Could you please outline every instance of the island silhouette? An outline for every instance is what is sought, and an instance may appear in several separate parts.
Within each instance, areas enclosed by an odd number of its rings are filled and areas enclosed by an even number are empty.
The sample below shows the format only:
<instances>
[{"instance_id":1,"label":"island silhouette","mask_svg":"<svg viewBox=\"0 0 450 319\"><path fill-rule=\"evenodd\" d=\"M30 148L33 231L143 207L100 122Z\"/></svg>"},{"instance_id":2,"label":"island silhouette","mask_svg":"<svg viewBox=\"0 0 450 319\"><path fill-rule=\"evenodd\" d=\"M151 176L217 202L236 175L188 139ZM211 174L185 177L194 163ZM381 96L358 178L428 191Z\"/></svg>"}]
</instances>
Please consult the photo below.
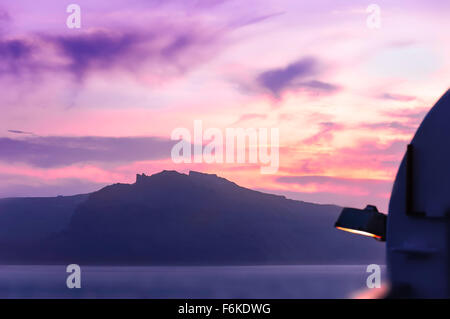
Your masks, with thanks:
<instances>
[{"instance_id":1,"label":"island silhouette","mask_svg":"<svg viewBox=\"0 0 450 319\"><path fill-rule=\"evenodd\" d=\"M341 211L339 206L317 204L288 199L283 196L264 193L245 188L214 174L208 174L192 171L186 174L166 170L150 176L137 174L134 184L113 184L89 194L43 198L8 198L0 200L0 262L4 264L64 264L68 263L118 265L236 265L259 264L385 264L385 246L372 239L360 239L331 227Z\"/></svg>"}]
</instances>

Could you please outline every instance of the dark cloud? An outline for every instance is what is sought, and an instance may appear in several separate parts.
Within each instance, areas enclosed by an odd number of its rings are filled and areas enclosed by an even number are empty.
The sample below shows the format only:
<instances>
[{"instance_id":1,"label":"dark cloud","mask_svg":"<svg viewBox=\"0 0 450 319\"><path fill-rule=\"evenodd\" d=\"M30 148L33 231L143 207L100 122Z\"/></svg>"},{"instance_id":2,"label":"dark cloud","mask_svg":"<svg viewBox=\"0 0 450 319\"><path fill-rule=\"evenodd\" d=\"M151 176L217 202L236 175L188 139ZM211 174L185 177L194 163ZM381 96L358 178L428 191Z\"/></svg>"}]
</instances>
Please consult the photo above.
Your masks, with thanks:
<instances>
[{"instance_id":1,"label":"dark cloud","mask_svg":"<svg viewBox=\"0 0 450 319\"><path fill-rule=\"evenodd\" d=\"M137 72L146 65L152 65L150 73L155 73L165 66L173 67L181 72L188 69L201 62L200 56L207 51L205 47L214 45L214 41L198 31L187 28L183 30L168 29L158 32L154 31L146 33L134 32L112 32L100 31L72 36L61 36L49 39L59 50L62 54L70 60L69 71L81 78L91 71L119 69L132 72Z\"/></svg>"},{"instance_id":2,"label":"dark cloud","mask_svg":"<svg viewBox=\"0 0 450 319\"><path fill-rule=\"evenodd\" d=\"M175 142L170 140L153 137L65 137L51 136L49 137L29 137L21 139L0 138L0 161L11 162L20 162L43 168L63 166L77 163L94 162L112 163L129 162L144 160L152 160L169 158L171 149Z\"/></svg>"},{"instance_id":3,"label":"dark cloud","mask_svg":"<svg viewBox=\"0 0 450 319\"><path fill-rule=\"evenodd\" d=\"M274 95L278 96L282 90L292 85L295 80L306 76L315 75L317 72L317 63L315 59L311 58L304 58L304 59L290 64L284 68L280 68L267 71L260 74L257 79L260 84L264 87L271 91Z\"/></svg>"},{"instance_id":4,"label":"dark cloud","mask_svg":"<svg viewBox=\"0 0 450 319\"><path fill-rule=\"evenodd\" d=\"M124 59L128 58L132 58L135 53L134 50L138 44L144 40L135 34L127 33L112 34L100 31L95 33L72 36L62 36L50 39L62 52L63 55L69 58L71 62L69 68L72 73L82 77L89 69L107 69L115 65L124 63ZM136 59L136 63L141 61Z\"/></svg>"},{"instance_id":5,"label":"dark cloud","mask_svg":"<svg viewBox=\"0 0 450 319\"><path fill-rule=\"evenodd\" d=\"M330 93L338 90L338 87L334 85L314 79L314 77L318 76L321 68L317 60L311 57L307 57L290 64L285 67L269 70L262 73L257 76L257 83L263 88L267 90L276 98L280 98L282 93L287 90L295 90L302 89L326 92Z\"/></svg>"},{"instance_id":6,"label":"dark cloud","mask_svg":"<svg viewBox=\"0 0 450 319\"><path fill-rule=\"evenodd\" d=\"M152 27L150 31L134 30L124 30L120 31L108 30L89 31L67 35L54 35L36 34L21 38L10 39L0 36L0 75L6 75L19 76L25 74L34 76L46 72L61 72L75 75L78 80L83 80L90 72L118 70L135 74L148 74L162 76L167 76L188 71L205 60L214 50L220 36L211 29L197 28L193 26L160 26Z\"/></svg>"},{"instance_id":7,"label":"dark cloud","mask_svg":"<svg viewBox=\"0 0 450 319\"><path fill-rule=\"evenodd\" d=\"M169 45L165 47L162 51L162 56L168 57L172 57L175 56L184 50L190 47L191 46L195 45L196 40L194 36L191 34L185 33L187 34L181 34L174 38Z\"/></svg>"},{"instance_id":8,"label":"dark cloud","mask_svg":"<svg viewBox=\"0 0 450 319\"><path fill-rule=\"evenodd\" d=\"M24 69L31 69L32 65L30 62L33 49L31 45L27 41L14 39L13 40L5 39L3 41L0 37L0 74L13 74L17 75Z\"/></svg>"},{"instance_id":9,"label":"dark cloud","mask_svg":"<svg viewBox=\"0 0 450 319\"><path fill-rule=\"evenodd\" d=\"M10 41L6 41L0 42L0 56L5 59L20 59L25 58L29 56L31 52L31 47L25 43L21 41L17 40L8 40Z\"/></svg>"},{"instance_id":10,"label":"dark cloud","mask_svg":"<svg viewBox=\"0 0 450 319\"><path fill-rule=\"evenodd\" d=\"M31 132L29 132L18 130L8 130L9 133L18 134L33 135L35 135Z\"/></svg>"},{"instance_id":11,"label":"dark cloud","mask_svg":"<svg viewBox=\"0 0 450 319\"><path fill-rule=\"evenodd\" d=\"M145 26L109 28L103 26L99 29L92 28L64 34L46 33L31 33L13 38L0 35L0 75L18 77L27 76L34 79L49 72L53 75L61 72L73 75L80 82L93 72L105 72L117 70L155 80L175 77L189 71L208 60L224 45L223 38L227 33L241 26L230 21L211 24L210 19L203 19L202 10L218 6L228 1L225 0L192 0L188 1L176 0L167 1L152 0L138 5L135 10L151 10L151 7L180 5L194 16L199 14L198 23L191 19L149 21ZM233 15L233 19L240 21L245 25L259 22L283 13L261 14L253 13L244 17ZM0 19L9 17L8 13L0 10ZM314 82L305 85L315 86Z\"/></svg>"}]
</instances>

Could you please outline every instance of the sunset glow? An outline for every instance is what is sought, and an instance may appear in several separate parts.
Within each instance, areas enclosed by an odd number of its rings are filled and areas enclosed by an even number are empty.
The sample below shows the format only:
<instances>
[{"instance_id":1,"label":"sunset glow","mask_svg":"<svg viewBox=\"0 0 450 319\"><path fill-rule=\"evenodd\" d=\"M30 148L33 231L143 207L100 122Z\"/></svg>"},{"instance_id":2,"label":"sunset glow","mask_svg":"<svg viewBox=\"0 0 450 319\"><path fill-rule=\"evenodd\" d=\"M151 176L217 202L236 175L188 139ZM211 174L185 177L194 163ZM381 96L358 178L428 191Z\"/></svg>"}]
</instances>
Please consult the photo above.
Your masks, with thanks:
<instances>
[{"instance_id":1,"label":"sunset glow","mask_svg":"<svg viewBox=\"0 0 450 319\"><path fill-rule=\"evenodd\" d=\"M264 0L162 1L77 0L82 10L82 26L79 30L66 28L66 2L26 0L0 4L0 154L0 197L66 195L91 192L111 183L133 183L136 173L152 174L165 169L186 172L193 170L213 173L246 187L311 202L363 207L370 202L386 213L393 180L408 142L429 109L447 89L450 72L450 47L448 39L450 5L448 1L376 1L381 9L381 27L373 29L368 27L366 8L371 2L326 0L314 1ZM171 158L171 132L178 127L193 130L194 120L203 120L204 126L224 130L228 128L279 128L279 170L274 174L261 174L260 165L249 163L201 163L175 164Z\"/></svg>"}]
</instances>

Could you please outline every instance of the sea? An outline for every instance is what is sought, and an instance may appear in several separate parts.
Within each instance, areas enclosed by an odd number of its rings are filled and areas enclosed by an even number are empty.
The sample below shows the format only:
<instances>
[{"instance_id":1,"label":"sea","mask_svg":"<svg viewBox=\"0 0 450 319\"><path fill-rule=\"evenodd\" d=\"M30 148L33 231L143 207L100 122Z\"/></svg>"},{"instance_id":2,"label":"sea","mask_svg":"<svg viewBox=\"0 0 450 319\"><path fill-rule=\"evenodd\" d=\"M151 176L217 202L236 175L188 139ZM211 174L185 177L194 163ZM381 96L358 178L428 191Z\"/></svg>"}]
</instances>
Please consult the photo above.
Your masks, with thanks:
<instances>
[{"instance_id":1,"label":"sea","mask_svg":"<svg viewBox=\"0 0 450 319\"><path fill-rule=\"evenodd\" d=\"M66 266L15 265L0 265L0 298L28 299L33 298L91 298L160 299L171 298L192 299L203 298L276 299L304 299L317 298L334 299L351 298L367 288L366 284L368 276L367 265L312 265L260 266L149 266L136 267L112 266L81 266L80 288L68 288L66 281L70 273L66 273ZM386 266L381 266L382 281L386 280Z\"/></svg>"}]
</instances>

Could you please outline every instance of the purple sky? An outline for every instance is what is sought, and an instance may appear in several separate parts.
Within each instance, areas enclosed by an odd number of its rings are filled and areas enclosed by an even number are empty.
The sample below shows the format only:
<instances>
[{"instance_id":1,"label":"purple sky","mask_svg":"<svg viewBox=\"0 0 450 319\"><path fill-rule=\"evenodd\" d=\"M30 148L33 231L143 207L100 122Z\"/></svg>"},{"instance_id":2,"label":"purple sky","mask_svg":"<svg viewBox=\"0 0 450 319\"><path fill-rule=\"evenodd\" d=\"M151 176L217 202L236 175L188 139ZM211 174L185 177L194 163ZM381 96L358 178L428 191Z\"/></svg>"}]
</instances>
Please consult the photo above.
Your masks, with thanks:
<instances>
[{"instance_id":1,"label":"purple sky","mask_svg":"<svg viewBox=\"0 0 450 319\"><path fill-rule=\"evenodd\" d=\"M368 2L347 0L308 1L284 0L187 0L75 1L81 8L82 28L67 29L66 2L20 0L0 4L0 150L0 197L56 195L90 191L107 184L118 182L132 182L136 173L152 174L163 169L196 170L215 173L250 188L257 188L315 202L362 206L371 201L385 211L394 177L406 145L428 109L447 90L450 71L450 47L448 40L450 2L443 1L376 1L381 11L380 29L370 29L366 23ZM280 129L280 168L275 175L260 175L259 165L175 164L170 160L171 132L178 127L192 128L195 119L202 120L207 127L275 127Z\"/></svg>"}]
</instances>

